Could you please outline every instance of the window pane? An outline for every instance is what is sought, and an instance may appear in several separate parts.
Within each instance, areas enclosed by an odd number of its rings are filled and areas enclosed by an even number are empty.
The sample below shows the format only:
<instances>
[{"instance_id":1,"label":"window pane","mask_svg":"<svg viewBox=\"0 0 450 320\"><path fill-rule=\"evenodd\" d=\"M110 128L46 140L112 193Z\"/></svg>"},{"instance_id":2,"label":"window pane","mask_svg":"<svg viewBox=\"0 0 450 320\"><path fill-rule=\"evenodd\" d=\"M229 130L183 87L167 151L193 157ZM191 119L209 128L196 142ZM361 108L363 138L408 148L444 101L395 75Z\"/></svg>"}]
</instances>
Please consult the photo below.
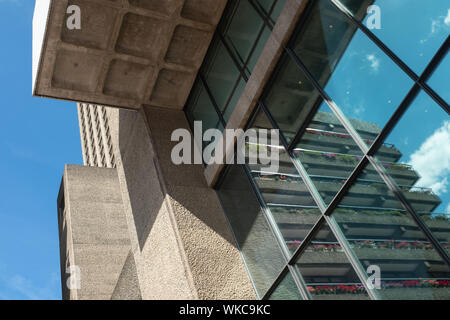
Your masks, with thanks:
<instances>
[{"instance_id":1,"label":"window pane","mask_svg":"<svg viewBox=\"0 0 450 320\"><path fill-rule=\"evenodd\" d=\"M258 35L264 26L263 20L261 17L253 7L248 0L236 1L236 5L229 23L223 31L225 38L231 47L232 47L243 66L247 60L257 39Z\"/></svg>"},{"instance_id":2,"label":"window pane","mask_svg":"<svg viewBox=\"0 0 450 320\"><path fill-rule=\"evenodd\" d=\"M310 71L347 117L368 122L374 127L382 128L406 95L413 83L395 64L391 59L387 56L368 38L354 27L344 15L338 11L329 0L319 0L314 3L311 14L307 19L305 25L295 40L294 50ZM369 146L372 141L366 141Z\"/></svg>"},{"instance_id":3,"label":"window pane","mask_svg":"<svg viewBox=\"0 0 450 320\"><path fill-rule=\"evenodd\" d=\"M421 92L400 121L386 140L388 144L395 146L402 151L395 157L389 157L380 150L376 156L396 183L415 210L424 220L441 243L450 252L450 118L445 111L441 108L425 93Z\"/></svg>"},{"instance_id":4,"label":"window pane","mask_svg":"<svg viewBox=\"0 0 450 320\"><path fill-rule=\"evenodd\" d=\"M276 241L266 221L259 204L253 191L247 176L241 166L233 165L227 173L222 184L218 190L218 194L235 236L236 240L241 251L253 282L260 297L264 295L275 280L283 268L285 263Z\"/></svg>"},{"instance_id":5,"label":"window pane","mask_svg":"<svg viewBox=\"0 0 450 320\"><path fill-rule=\"evenodd\" d=\"M224 46L220 41L215 41L211 48L205 61L206 61L203 70L206 82L219 108L222 112L226 108L228 100L233 91L235 85L240 77L240 73L228 52Z\"/></svg>"},{"instance_id":6,"label":"window pane","mask_svg":"<svg viewBox=\"0 0 450 320\"><path fill-rule=\"evenodd\" d=\"M326 223L325 223L302 254L297 262L296 267L302 276L306 284L311 295L314 300L364 300L369 299L366 291L346 257L341 246Z\"/></svg>"},{"instance_id":7,"label":"window pane","mask_svg":"<svg viewBox=\"0 0 450 320\"><path fill-rule=\"evenodd\" d=\"M320 101L319 93L313 86L294 62L288 55L284 55L281 60L278 70L275 74L270 88L264 100L266 106L277 123L288 142L291 142L298 130L313 107Z\"/></svg>"},{"instance_id":8,"label":"window pane","mask_svg":"<svg viewBox=\"0 0 450 320\"><path fill-rule=\"evenodd\" d=\"M249 72L252 72L264 48L266 43L269 38L271 34L271 32L269 28L268 27L264 27L262 34L261 33L260 38L255 45L255 48L254 48L252 53L249 58L247 63L247 67Z\"/></svg>"},{"instance_id":9,"label":"window pane","mask_svg":"<svg viewBox=\"0 0 450 320\"><path fill-rule=\"evenodd\" d=\"M201 82L198 79L195 83L187 104L187 114L192 126L194 125L194 121L201 121L202 127L202 134L204 134L206 130L215 128L223 131L223 126L215 109L206 90ZM202 149L203 149L212 142L203 142ZM216 144L219 141L213 141L212 143ZM209 161L209 158L206 158L205 161Z\"/></svg>"},{"instance_id":10,"label":"window pane","mask_svg":"<svg viewBox=\"0 0 450 320\"><path fill-rule=\"evenodd\" d=\"M448 0L434 0L425 2L422 0L381 0L371 1L349 0L339 0L352 12L353 12L358 20L363 22L371 31L413 69L416 73L421 74L435 53L445 40L450 32L450 8ZM380 10L380 28L375 28L374 22L375 14L374 10L366 14L368 6L373 4L378 6Z\"/></svg>"},{"instance_id":11,"label":"window pane","mask_svg":"<svg viewBox=\"0 0 450 320\"><path fill-rule=\"evenodd\" d=\"M297 172L289 156L282 146L268 146L260 144L257 148L269 148L278 147L280 163L278 171L269 171L264 168L268 165L254 164L249 164L253 178L258 187L267 206L268 210L275 220L288 248L290 253L294 252L302 242L309 231L314 225L319 218L321 214L302 179ZM250 127L258 130L265 129L272 129L267 118L263 112L260 112ZM248 148L255 148L255 146L249 145Z\"/></svg>"},{"instance_id":12,"label":"window pane","mask_svg":"<svg viewBox=\"0 0 450 320\"><path fill-rule=\"evenodd\" d=\"M450 71L450 54L447 53L446 57L441 62L437 69L435 70L428 83L449 105L450 103L450 83L449 79ZM450 23L450 17L449 19L449 25Z\"/></svg>"},{"instance_id":13,"label":"window pane","mask_svg":"<svg viewBox=\"0 0 450 320\"><path fill-rule=\"evenodd\" d=\"M294 150L295 157L300 161L318 190L326 204L329 204L340 189L361 159L363 154L360 149L336 117L329 108L326 103L322 103L321 107L315 115L312 121L308 125L302 137ZM356 120L353 125L363 127L365 126Z\"/></svg>"},{"instance_id":14,"label":"window pane","mask_svg":"<svg viewBox=\"0 0 450 320\"><path fill-rule=\"evenodd\" d=\"M242 79L244 78L240 78L238 82L236 87L233 92L227 105L223 110L223 115L226 122L228 122L244 90L246 85L246 82Z\"/></svg>"},{"instance_id":15,"label":"window pane","mask_svg":"<svg viewBox=\"0 0 450 320\"><path fill-rule=\"evenodd\" d=\"M300 294L293 278L290 272L288 271L284 276L282 281L278 284L277 288L274 290L270 296L269 300L302 300L302 298Z\"/></svg>"},{"instance_id":16,"label":"window pane","mask_svg":"<svg viewBox=\"0 0 450 320\"><path fill-rule=\"evenodd\" d=\"M187 104L187 109L188 115L191 121L202 121L203 132L211 128L220 128L220 122L219 117L201 81L196 81ZM190 124L193 126L193 123Z\"/></svg>"},{"instance_id":17,"label":"window pane","mask_svg":"<svg viewBox=\"0 0 450 320\"><path fill-rule=\"evenodd\" d=\"M432 246L414 220L404 209L400 202L388 188L372 166L368 165L344 198L332 215L350 245L353 253L358 259L363 268L367 269L371 266L379 267L381 274L380 290L375 290L382 299L450 299L450 291L447 280L450 276L450 269ZM425 203L424 200L416 199L416 201Z\"/></svg>"},{"instance_id":18,"label":"window pane","mask_svg":"<svg viewBox=\"0 0 450 320\"><path fill-rule=\"evenodd\" d=\"M275 0L276 2L275 6L274 6L270 15L273 21L276 22L282 11L286 2L286 0Z\"/></svg>"}]
</instances>

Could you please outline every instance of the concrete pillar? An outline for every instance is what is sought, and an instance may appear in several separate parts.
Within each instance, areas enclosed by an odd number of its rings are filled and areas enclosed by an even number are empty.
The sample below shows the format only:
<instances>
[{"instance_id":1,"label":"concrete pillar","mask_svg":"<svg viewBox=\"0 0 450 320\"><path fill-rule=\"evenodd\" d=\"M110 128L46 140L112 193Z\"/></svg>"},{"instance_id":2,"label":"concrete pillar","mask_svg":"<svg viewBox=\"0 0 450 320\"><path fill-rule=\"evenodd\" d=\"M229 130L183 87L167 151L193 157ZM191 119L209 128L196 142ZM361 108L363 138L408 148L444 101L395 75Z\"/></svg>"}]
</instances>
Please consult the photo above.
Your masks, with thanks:
<instances>
[{"instance_id":1,"label":"concrete pillar","mask_svg":"<svg viewBox=\"0 0 450 320\"><path fill-rule=\"evenodd\" d=\"M188 128L188 123L182 111L147 107L144 111L138 112L122 110L108 110L125 212L128 222L132 251L134 255L141 293L143 299L256 299L255 293L215 191L207 186L203 173L203 165L174 165L170 157L171 151L176 142L170 142L171 133L178 128Z\"/></svg>"}]
</instances>

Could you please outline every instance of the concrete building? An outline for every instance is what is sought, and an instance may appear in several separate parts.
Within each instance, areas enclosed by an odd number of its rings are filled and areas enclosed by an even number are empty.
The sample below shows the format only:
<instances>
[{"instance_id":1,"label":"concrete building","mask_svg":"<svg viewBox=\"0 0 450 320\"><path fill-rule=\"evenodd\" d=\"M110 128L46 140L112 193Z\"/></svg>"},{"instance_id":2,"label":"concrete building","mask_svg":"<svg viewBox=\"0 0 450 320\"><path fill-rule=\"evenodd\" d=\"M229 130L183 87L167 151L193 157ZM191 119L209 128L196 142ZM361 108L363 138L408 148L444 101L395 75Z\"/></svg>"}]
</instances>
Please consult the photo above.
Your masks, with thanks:
<instances>
[{"instance_id":1,"label":"concrete building","mask_svg":"<svg viewBox=\"0 0 450 320\"><path fill-rule=\"evenodd\" d=\"M412 151L403 146L404 139L418 145L447 119L450 110L443 91L427 82L440 71L450 43L447 35L442 36L438 47L423 56L422 68L417 68L408 55L377 30L369 30L364 23L368 7L378 1L326 0L309 1L303 0L36 0L33 34L33 95L77 102L84 166L66 165L58 198L63 299L450 299L450 220L446 212L449 196L435 184L426 184L427 176L407 163ZM279 171L265 172L260 164L174 164L170 155L177 142L170 139L177 128L194 132L194 121L202 121L203 129L279 129L281 139L277 145L247 143L247 148L281 153ZM431 124L413 133L405 129L419 116ZM371 284L372 271L380 270L378 288ZM234 143L225 146L224 160L234 151ZM67 20L80 18L80 28L71 28ZM192 150L201 151L206 146L192 141ZM436 1L437 9L446 10L444 2ZM414 33L404 41L416 41ZM403 7L394 12L401 16ZM386 16L386 23L396 17Z\"/></svg>"}]
</instances>

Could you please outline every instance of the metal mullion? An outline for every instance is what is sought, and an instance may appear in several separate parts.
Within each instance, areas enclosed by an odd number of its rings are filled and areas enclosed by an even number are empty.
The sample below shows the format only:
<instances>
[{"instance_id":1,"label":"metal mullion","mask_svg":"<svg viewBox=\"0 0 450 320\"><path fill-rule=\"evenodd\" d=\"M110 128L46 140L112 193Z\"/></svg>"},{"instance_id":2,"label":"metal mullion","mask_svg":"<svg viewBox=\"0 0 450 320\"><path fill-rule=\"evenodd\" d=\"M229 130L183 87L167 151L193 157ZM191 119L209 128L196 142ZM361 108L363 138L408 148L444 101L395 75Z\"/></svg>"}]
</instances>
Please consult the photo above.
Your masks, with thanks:
<instances>
[{"instance_id":1,"label":"metal mullion","mask_svg":"<svg viewBox=\"0 0 450 320\"><path fill-rule=\"evenodd\" d=\"M258 199L263 210L262 210L265 218L277 242L277 243L281 250L286 265L289 260L289 252L285 244L284 238L281 233L276 222L273 217L255 181L252 175L249 167L245 163L244 169L249 179L255 193Z\"/></svg>"},{"instance_id":2,"label":"metal mullion","mask_svg":"<svg viewBox=\"0 0 450 320\"><path fill-rule=\"evenodd\" d=\"M254 192L256 195L261 206L265 218L275 238L284 258L287 266L289 264L290 258L290 253L286 246L284 238L281 233L277 224L273 217L271 212L266 203L254 179L248 166L244 164L244 170L246 173ZM298 278L294 278L297 288L304 299L308 299L309 298L304 296L305 289L301 286L305 286ZM257 110L262 110L269 118L270 122L274 121L273 125L277 126L273 119L270 120L271 116L267 115L267 111L264 105L260 102L258 106ZM257 116L258 112L255 112L251 120L252 120ZM286 145L286 142L283 143Z\"/></svg>"},{"instance_id":3,"label":"metal mullion","mask_svg":"<svg viewBox=\"0 0 450 320\"><path fill-rule=\"evenodd\" d=\"M233 88L226 102L223 110L223 114L225 114L226 110L227 110L234 95L238 86L239 86L241 80L243 80L241 76L239 76L233 87Z\"/></svg>"},{"instance_id":4,"label":"metal mullion","mask_svg":"<svg viewBox=\"0 0 450 320\"><path fill-rule=\"evenodd\" d=\"M266 26L263 24L259 32L257 37L254 42L249 54L245 62L244 63L244 68L251 74L250 69L249 71L248 65L250 61L253 56L255 50L261 39L263 32L264 34L265 28Z\"/></svg>"},{"instance_id":5,"label":"metal mullion","mask_svg":"<svg viewBox=\"0 0 450 320\"><path fill-rule=\"evenodd\" d=\"M305 119L300 127L297 131L288 148L289 152L294 150L296 146L299 142L305 131L310 123L314 118L315 115L320 108L320 107L324 100L323 99L323 98L319 95L316 101L311 109L306 116Z\"/></svg>"},{"instance_id":6,"label":"metal mullion","mask_svg":"<svg viewBox=\"0 0 450 320\"><path fill-rule=\"evenodd\" d=\"M306 171L301 163L300 163L294 158L292 153L287 150L289 146L286 139L280 129L277 123L268 110L265 105L261 100L259 103L260 107L268 118L274 129L278 130L281 141L283 146L288 154L291 161L301 177L307 188L310 194L313 198L321 212L324 213L326 208L322 198L319 194L317 190Z\"/></svg>"},{"instance_id":7,"label":"metal mullion","mask_svg":"<svg viewBox=\"0 0 450 320\"><path fill-rule=\"evenodd\" d=\"M288 264L295 264L312 239L320 229L325 221L329 225L330 229L344 250L344 252L348 260L361 282L364 286L371 299L378 300L379 298L378 294L372 289L367 286L367 276L358 260L355 257L347 243L347 240L338 231L332 223L330 215L338 205L347 193L350 188L354 183L364 168L366 167L368 160L365 155L330 204L326 209L322 216L307 236L291 258Z\"/></svg>"},{"instance_id":8,"label":"metal mullion","mask_svg":"<svg viewBox=\"0 0 450 320\"><path fill-rule=\"evenodd\" d=\"M201 73L198 74L199 78L201 81L210 99L217 114L218 114L219 120L225 129L226 125L226 122L219 107L218 106L212 93L210 90L208 85L206 81Z\"/></svg>"},{"instance_id":9,"label":"metal mullion","mask_svg":"<svg viewBox=\"0 0 450 320\"><path fill-rule=\"evenodd\" d=\"M383 144L385 140L389 135L400 120L411 104L420 92L419 84L415 83L405 97L399 106L395 111L382 130L372 144L367 153L367 155L372 156L376 153Z\"/></svg>"},{"instance_id":10,"label":"metal mullion","mask_svg":"<svg viewBox=\"0 0 450 320\"><path fill-rule=\"evenodd\" d=\"M450 108L447 102L438 94L426 83L432 75L442 61L444 60L450 49L450 37L449 35L433 57L425 69L420 77L418 82L422 85L423 90L427 92L436 102L439 105L450 115Z\"/></svg>"},{"instance_id":11,"label":"metal mullion","mask_svg":"<svg viewBox=\"0 0 450 320\"><path fill-rule=\"evenodd\" d=\"M369 156L373 156L377 152L403 115L419 93L421 88L419 84L415 83L399 106L391 117L386 124L381 132L375 140L367 153ZM428 80L428 79L438 66L446 54L449 49L450 39L450 35L439 49L430 62L420 77L419 82L424 82ZM444 105L440 105L445 111L449 112Z\"/></svg>"},{"instance_id":12,"label":"metal mullion","mask_svg":"<svg viewBox=\"0 0 450 320\"><path fill-rule=\"evenodd\" d=\"M256 4L255 5L254 0L248 0L250 4L261 18L263 20L264 24L268 26L271 31L273 30L274 25L271 20L269 14L271 13L266 13L264 9L260 7L260 3ZM272 7L271 10L273 9Z\"/></svg>"},{"instance_id":13,"label":"metal mullion","mask_svg":"<svg viewBox=\"0 0 450 320\"><path fill-rule=\"evenodd\" d=\"M281 130L276 121L272 116L270 112L262 101L259 101L259 105L261 110L262 110L269 120L273 128L279 131L279 137L281 138L281 142L286 151L287 151L287 148L289 145Z\"/></svg>"},{"instance_id":14,"label":"metal mullion","mask_svg":"<svg viewBox=\"0 0 450 320\"><path fill-rule=\"evenodd\" d=\"M417 82L420 77L411 69L391 50L375 35L363 24L356 19L348 9L337 0L329 0L338 10L340 12L346 16L351 22L354 25L362 31L367 36L388 56L414 81Z\"/></svg>"},{"instance_id":15,"label":"metal mullion","mask_svg":"<svg viewBox=\"0 0 450 320\"><path fill-rule=\"evenodd\" d=\"M365 154L368 150L367 146L359 135L336 104L320 85L314 77L309 71L301 60L292 49L286 47L286 50L290 56L319 93L325 101L335 115L361 150Z\"/></svg>"},{"instance_id":16,"label":"metal mullion","mask_svg":"<svg viewBox=\"0 0 450 320\"><path fill-rule=\"evenodd\" d=\"M232 48L233 49L236 56L238 60L240 60L241 63L243 67L242 67L245 72L246 70L249 74L250 73L248 69L246 67L246 63L231 39L231 38L226 35L223 35L223 39L226 41L228 39L229 39L229 43Z\"/></svg>"},{"instance_id":17,"label":"metal mullion","mask_svg":"<svg viewBox=\"0 0 450 320\"><path fill-rule=\"evenodd\" d=\"M281 271L275 280L272 284L268 289L261 299L262 300L269 300L271 295L275 292L279 285L284 279L284 277L290 274L292 277L297 287L299 293L303 300L311 300L312 298L308 291L304 282L299 276L295 269L291 265L287 264Z\"/></svg>"},{"instance_id":18,"label":"metal mullion","mask_svg":"<svg viewBox=\"0 0 450 320\"><path fill-rule=\"evenodd\" d=\"M443 60L446 56L447 53L450 49L450 36L448 36L444 42L440 47L433 57L419 78L419 81L425 83L431 76L435 70Z\"/></svg>"},{"instance_id":19,"label":"metal mullion","mask_svg":"<svg viewBox=\"0 0 450 320\"><path fill-rule=\"evenodd\" d=\"M239 72L246 82L248 82L248 78L244 70L239 64L229 45L221 33L217 33L218 36L220 41L223 45L234 63Z\"/></svg>"},{"instance_id":20,"label":"metal mullion","mask_svg":"<svg viewBox=\"0 0 450 320\"><path fill-rule=\"evenodd\" d=\"M294 265L297 261L301 255L309 245L314 237L315 237L322 227L325 222L325 218L323 214L321 216L305 237L300 245L293 254L290 259L288 263L290 265Z\"/></svg>"},{"instance_id":21,"label":"metal mullion","mask_svg":"<svg viewBox=\"0 0 450 320\"><path fill-rule=\"evenodd\" d=\"M353 185L356 180L368 163L368 159L364 156L363 158L354 170L346 182L341 188L328 206L323 212L323 216L316 224L307 236L304 241L301 245L296 251L292 257L290 263L295 263L295 261L302 252L306 246L303 245L307 238L312 238L321 226L324 221L320 221L323 217L331 215L334 210L338 205L347 193L348 191Z\"/></svg>"},{"instance_id":22,"label":"metal mullion","mask_svg":"<svg viewBox=\"0 0 450 320\"><path fill-rule=\"evenodd\" d=\"M368 286L368 279L367 274L361 264L358 258L354 254L348 243L347 239L345 237L341 232L340 228L330 216L325 216L326 221L331 231L341 246L350 264L360 280L362 285L365 287L367 293L372 300L381 300L375 288Z\"/></svg>"},{"instance_id":23,"label":"metal mullion","mask_svg":"<svg viewBox=\"0 0 450 320\"><path fill-rule=\"evenodd\" d=\"M450 267L450 259L447 254L445 249L442 247L440 243L435 237L428 227L423 221L400 190L396 184L382 166L372 157L368 157L369 162L373 166L389 189L400 202L406 210L412 217L417 224L419 228L425 233L425 235L432 244L433 246L449 267Z\"/></svg>"},{"instance_id":24,"label":"metal mullion","mask_svg":"<svg viewBox=\"0 0 450 320\"><path fill-rule=\"evenodd\" d=\"M308 291L306 283L303 278L301 274L296 270L294 266L288 264L287 267L293 279L295 284L297 285L297 289L298 289L301 296L304 300L312 300L312 296L311 295Z\"/></svg>"},{"instance_id":25,"label":"metal mullion","mask_svg":"<svg viewBox=\"0 0 450 320\"><path fill-rule=\"evenodd\" d=\"M325 214L326 210L326 205L323 200L322 197L311 179L308 174L302 163L297 159L291 159L293 158L293 154L292 153L288 153L290 158L293 163L295 168L301 177L307 188L312 198L313 198L322 214Z\"/></svg>"},{"instance_id":26,"label":"metal mullion","mask_svg":"<svg viewBox=\"0 0 450 320\"><path fill-rule=\"evenodd\" d=\"M286 276L289 272L288 266L286 265L281 271L274 281L264 294L261 300L268 300L272 294L277 288L278 286L282 281L284 276Z\"/></svg>"},{"instance_id":27,"label":"metal mullion","mask_svg":"<svg viewBox=\"0 0 450 320\"><path fill-rule=\"evenodd\" d=\"M376 45L398 66L416 83L425 91L429 94L428 95L447 111L447 113L450 113L450 109L447 103L438 95L427 85L421 81L420 77L401 59L390 49L373 33L362 23L355 18L348 9L344 6L337 0L330 0L341 13L342 13L356 26ZM447 42L448 38L444 43L448 46Z\"/></svg>"},{"instance_id":28,"label":"metal mullion","mask_svg":"<svg viewBox=\"0 0 450 320\"><path fill-rule=\"evenodd\" d=\"M290 253L286 246L284 239L270 211L267 206L261 193L258 187L251 174L250 170L247 165L243 165L244 170L249 180L253 190L259 202L265 219L271 231L275 238L284 260L285 264L284 269L288 266L289 258ZM294 281L296 285L298 290L304 299L308 300L308 297L303 297L304 287L303 289L304 284L298 279L294 278ZM281 279L279 274L276 280Z\"/></svg>"},{"instance_id":29,"label":"metal mullion","mask_svg":"<svg viewBox=\"0 0 450 320\"><path fill-rule=\"evenodd\" d=\"M332 200L328 206L324 215L329 217L338 206L347 193L357 180L360 175L366 167L368 163L368 160L366 156L363 156L361 160L347 179L343 186L341 188Z\"/></svg>"}]
</instances>

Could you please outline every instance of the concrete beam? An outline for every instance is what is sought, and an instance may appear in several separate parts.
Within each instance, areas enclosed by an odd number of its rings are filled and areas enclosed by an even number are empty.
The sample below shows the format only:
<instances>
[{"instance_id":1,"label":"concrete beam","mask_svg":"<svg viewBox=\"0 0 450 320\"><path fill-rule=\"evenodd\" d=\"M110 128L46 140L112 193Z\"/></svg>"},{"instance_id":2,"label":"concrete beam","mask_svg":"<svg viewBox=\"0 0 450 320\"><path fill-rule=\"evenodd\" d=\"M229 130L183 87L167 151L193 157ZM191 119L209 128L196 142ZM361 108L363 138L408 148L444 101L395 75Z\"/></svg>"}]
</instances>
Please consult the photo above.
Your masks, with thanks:
<instances>
[{"instance_id":1,"label":"concrete beam","mask_svg":"<svg viewBox=\"0 0 450 320\"><path fill-rule=\"evenodd\" d=\"M184 106L199 68L203 60L215 29L226 4L226 0L36 0L36 5L33 26L33 95L123 108L138 109L145 105L181 110ZM70 30L67 26L67 21L74 13L67 13L67 8L73 5L80 7L81 29Z\"/></svg>"}]
</instances>

